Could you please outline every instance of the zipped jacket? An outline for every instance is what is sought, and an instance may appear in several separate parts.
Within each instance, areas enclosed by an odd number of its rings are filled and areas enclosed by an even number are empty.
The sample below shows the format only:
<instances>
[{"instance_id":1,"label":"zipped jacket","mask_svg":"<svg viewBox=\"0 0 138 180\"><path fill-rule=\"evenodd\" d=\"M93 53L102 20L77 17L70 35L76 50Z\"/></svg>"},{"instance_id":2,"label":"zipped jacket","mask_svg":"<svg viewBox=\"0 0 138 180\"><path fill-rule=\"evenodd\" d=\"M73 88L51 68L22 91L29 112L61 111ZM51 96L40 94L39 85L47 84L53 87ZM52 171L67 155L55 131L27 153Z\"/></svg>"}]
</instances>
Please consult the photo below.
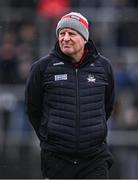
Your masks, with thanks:
<instances>
[{"instance_id":1,"label":"zipped jacket","mask_svg":"<svg viewBox=\"0 0 138 180\"><path fill-rule=\"evenodd\" d=\"M107 121L111 114L114 100L114 81L112 69L110 61L98 53L92 41L91 40L86 44L88 52L85 58L84 62L76 69L72 63L72 59L61 52L58 42L56 43L55 47L49 55L40 59L33 64L27 81L25 94L26 102L26 108L30 121L36 132L40 140L42 148L48 150L59 153L70 154L76 154L81 156L91 154L98 154L106 149Z\"/></svg>"}]
</instances>

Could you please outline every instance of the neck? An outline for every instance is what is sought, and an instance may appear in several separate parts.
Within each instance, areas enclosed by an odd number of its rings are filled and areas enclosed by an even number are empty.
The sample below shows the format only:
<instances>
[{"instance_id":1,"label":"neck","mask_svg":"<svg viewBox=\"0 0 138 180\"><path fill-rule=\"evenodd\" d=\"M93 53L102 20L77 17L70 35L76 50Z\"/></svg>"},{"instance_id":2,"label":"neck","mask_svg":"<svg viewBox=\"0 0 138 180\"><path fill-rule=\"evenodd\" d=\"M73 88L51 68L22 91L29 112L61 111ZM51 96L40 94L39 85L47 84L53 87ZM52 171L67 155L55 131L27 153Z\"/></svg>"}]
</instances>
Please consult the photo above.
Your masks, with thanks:
<instances>
[{"instance_id":1,"label":"neck","mask_svg":"<svg viewBox=\"0 0 138 180\"><path fill-rule=\"evenodd\" d=\"M76 63L80 61L84 53L84 50L82 50L82 51L78 53L71 56L73 58L73 62Z\"/></svg>"}]
</instances>

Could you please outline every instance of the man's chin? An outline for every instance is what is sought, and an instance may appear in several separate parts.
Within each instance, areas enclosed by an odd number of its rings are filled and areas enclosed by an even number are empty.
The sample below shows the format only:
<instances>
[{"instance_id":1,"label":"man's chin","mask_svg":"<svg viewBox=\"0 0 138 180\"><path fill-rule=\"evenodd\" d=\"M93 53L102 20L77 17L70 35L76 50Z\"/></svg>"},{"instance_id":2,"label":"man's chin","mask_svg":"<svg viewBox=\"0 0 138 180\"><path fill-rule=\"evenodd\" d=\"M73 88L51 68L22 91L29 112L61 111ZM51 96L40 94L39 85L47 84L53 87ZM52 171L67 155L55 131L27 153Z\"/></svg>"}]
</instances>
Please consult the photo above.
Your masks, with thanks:
<instances>
[{"instance_id":1,"label":"man's chin","mask_svg":"<svg viewBox=\"0 0 138 180\"><path fill-rule=\"evenodd\" d=\"M70 50L67 49L63 51L63 53L69 56L72 54Z\"/></svg>"}]
</instances>

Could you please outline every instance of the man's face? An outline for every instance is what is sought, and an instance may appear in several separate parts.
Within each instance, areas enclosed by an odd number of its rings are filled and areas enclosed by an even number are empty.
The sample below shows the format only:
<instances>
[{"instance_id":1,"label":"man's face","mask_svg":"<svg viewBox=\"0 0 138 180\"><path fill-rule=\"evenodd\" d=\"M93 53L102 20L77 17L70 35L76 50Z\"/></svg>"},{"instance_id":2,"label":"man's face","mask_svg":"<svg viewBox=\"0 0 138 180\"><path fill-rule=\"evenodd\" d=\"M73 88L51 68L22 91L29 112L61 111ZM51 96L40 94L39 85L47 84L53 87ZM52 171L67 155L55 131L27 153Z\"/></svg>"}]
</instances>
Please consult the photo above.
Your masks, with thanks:
<instances>
[{"instance_id":1,"label":"man's face","mask_svg":"<svg viewBox=\"0 0 138 180\"><path fill-rule=\"evenodd\" d=\"M82 36L76 31L68 28L66 28L62 29L59 33L59 37L58 38L59 42L59 46L60 46L62 52L67 55L74 58L77 56L82 55L84 50L84 45L85 47L86 42Z\"/></svg>"}]
</instances>

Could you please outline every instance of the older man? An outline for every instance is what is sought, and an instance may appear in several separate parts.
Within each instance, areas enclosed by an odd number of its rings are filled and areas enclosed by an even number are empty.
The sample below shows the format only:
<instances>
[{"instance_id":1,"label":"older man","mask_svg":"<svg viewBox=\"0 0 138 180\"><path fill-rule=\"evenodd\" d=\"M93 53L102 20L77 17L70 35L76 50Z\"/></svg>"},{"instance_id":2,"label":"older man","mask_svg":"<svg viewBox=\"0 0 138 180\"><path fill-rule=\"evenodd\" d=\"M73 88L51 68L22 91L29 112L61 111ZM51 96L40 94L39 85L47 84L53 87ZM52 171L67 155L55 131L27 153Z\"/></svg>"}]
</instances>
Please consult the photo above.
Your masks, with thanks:
<instances>
[{"instance_id":1,"label":"older man","mask_svg":"<svg viewBox=\"0 0 138 180\"><path fill-rule=\"evenodd\" d=\"M45 178L58 179L79 179L77 178L84 179L90 178L91 179L108 178L108 170L112 163L112 156L108 150L106 141L107 131L107 125L106 123L111 114L114 98L114 80L111 66L109 61L98 53L92 41L89 37L89 29L87 19L79 13L71 12L61 18L57 25L56 32L58 40L54 48L48 56L42 58L33 64L28 79L26 87L26 103L29 119L36 132L41 144L41 151L42 173Z\"/></svg>"}]
</instances>

